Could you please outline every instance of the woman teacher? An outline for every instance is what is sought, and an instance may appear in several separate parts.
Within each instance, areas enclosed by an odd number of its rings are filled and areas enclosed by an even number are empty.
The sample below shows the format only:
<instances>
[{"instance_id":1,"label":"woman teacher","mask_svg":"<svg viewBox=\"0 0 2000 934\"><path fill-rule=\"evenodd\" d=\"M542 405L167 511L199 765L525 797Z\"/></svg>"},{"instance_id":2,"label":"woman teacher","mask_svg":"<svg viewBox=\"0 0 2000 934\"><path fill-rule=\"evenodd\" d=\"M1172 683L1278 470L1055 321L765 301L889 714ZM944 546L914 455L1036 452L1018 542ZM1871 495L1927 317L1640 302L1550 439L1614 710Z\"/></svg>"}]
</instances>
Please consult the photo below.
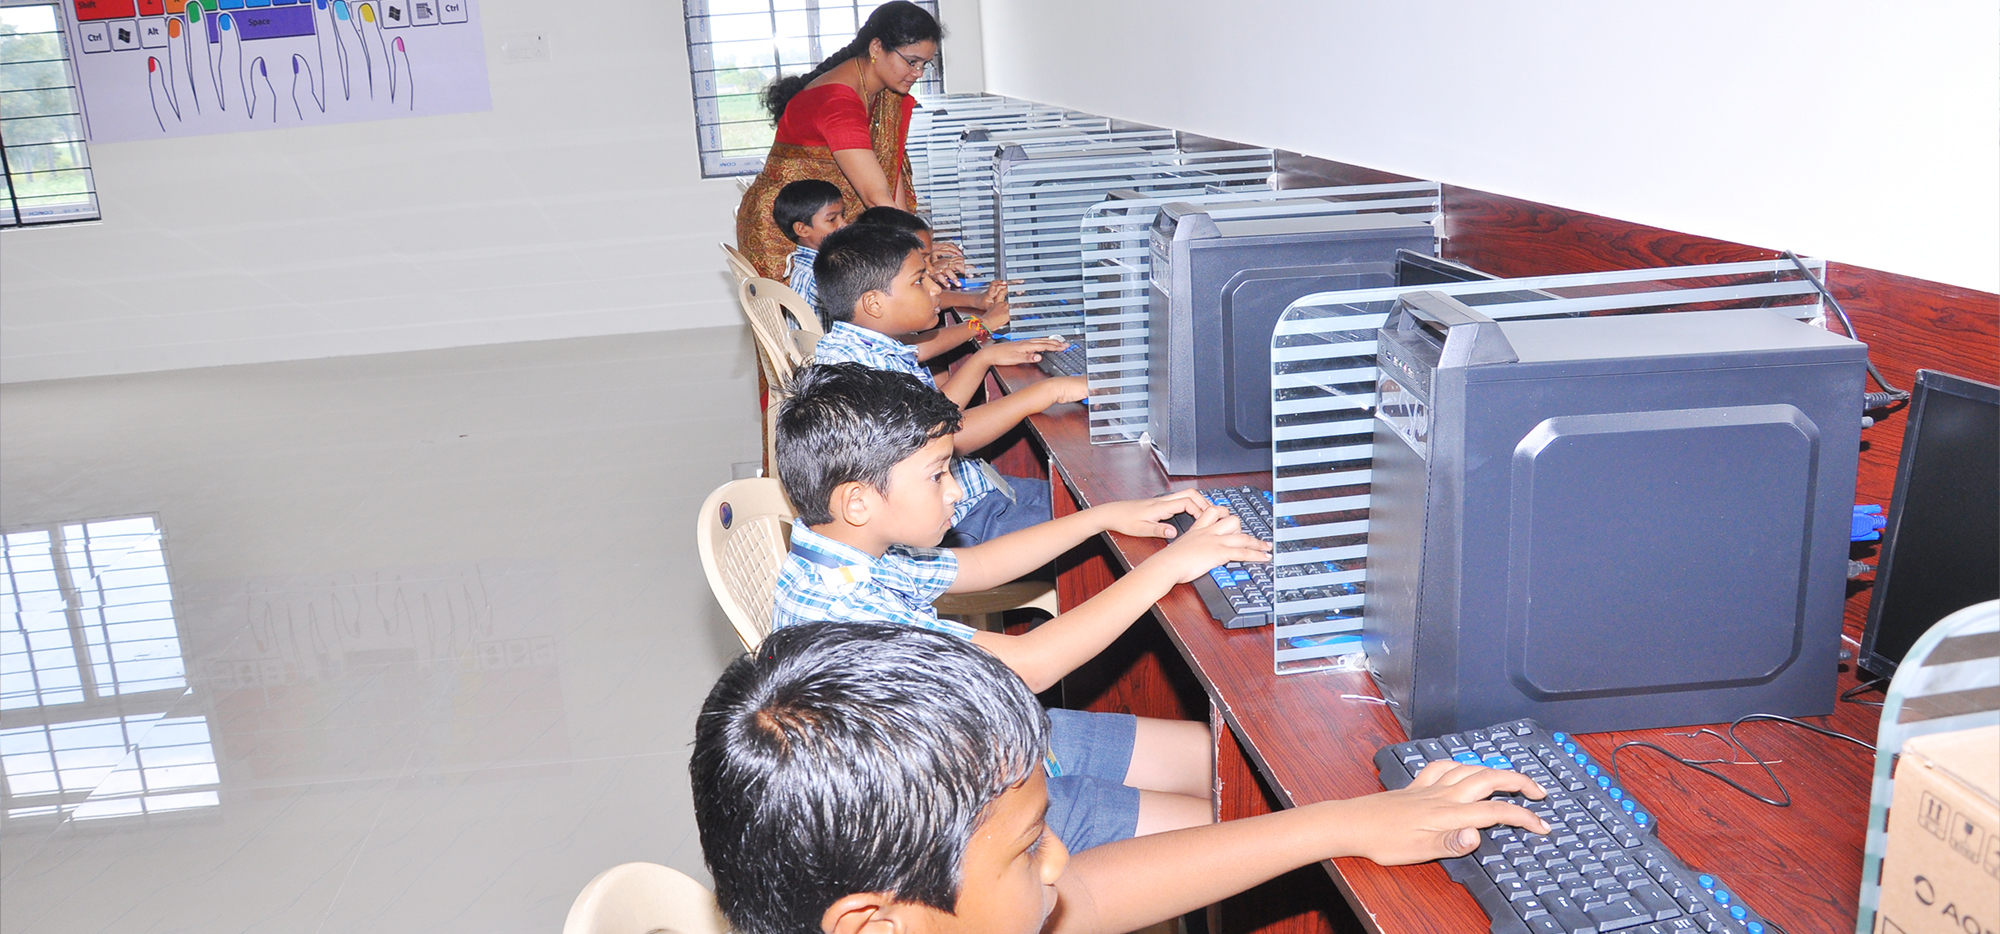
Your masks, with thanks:
<instances>
[{"instance_id":1,"label":"woman teacher","mask_svg":"<svg viewBox=\"0 0 2000 934\"><path fill-rule=\"evenodd\" d=\"M936 59L943 30L934 17L913 3L895 0L876 8L851 42L806 74L779 78L764 91L764 101L776 123L775 140L761 172L745 194L737 212L738 248L749 257L761 275L784 281L787 257L796 246L779 231L771 215L773 199L784 185L804 179L821 179L839 186L849 220L868 207L885 205L909 210L914 207L911 172L904 148L915 100L909 91Z\"/></svg>"}]
</instances>

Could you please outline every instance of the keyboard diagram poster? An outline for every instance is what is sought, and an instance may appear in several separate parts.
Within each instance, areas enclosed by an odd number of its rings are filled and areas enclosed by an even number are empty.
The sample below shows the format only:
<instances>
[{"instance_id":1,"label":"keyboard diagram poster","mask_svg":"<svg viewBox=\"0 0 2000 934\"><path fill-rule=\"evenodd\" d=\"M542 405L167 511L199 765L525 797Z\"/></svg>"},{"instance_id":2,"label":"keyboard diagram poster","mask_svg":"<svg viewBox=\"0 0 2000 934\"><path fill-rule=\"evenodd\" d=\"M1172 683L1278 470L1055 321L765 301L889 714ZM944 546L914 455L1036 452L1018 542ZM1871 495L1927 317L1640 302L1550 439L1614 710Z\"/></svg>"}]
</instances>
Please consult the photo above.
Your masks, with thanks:
<instances>
[{"instance_id":1,"label":"keyboard diagram poster","mask_svg":"<svg viewBox=\"0 0 2000 934\"><path fill-rule=\"evenodd\" d=\"M482 111L491 109L483 36L474 0L71 0L72 50L92 142L117 142Z\"/></svg>"}]
</instances>

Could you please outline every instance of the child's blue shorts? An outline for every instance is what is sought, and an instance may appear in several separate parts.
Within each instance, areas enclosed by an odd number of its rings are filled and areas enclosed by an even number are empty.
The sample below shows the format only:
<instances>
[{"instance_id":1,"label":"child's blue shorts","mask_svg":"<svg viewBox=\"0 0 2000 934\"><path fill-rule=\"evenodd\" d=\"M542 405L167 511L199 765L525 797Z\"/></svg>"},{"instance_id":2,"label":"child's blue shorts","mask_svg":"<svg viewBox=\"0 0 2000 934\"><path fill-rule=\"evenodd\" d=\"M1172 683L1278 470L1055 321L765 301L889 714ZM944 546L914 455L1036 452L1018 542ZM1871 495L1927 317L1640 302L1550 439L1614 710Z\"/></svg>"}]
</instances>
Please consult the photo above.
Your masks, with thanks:
<instances>
[{"instance_id":1,"label":"child's blue shorts","mask_svg":"<svg viewBox=\"0 0 2000 934\"><path fill-rule=\"evenodd\" d=\"M1050 709L1051 733L1051 756L1060 772L1049 779L1049 826L1069 850L1076 852L1135 836L1140 798L1138 790L1123 783L1132 759L1137 720L1131 715Z\"/></svg>"},{"instance_id":2,"label":"child's blue shorts","mask_svg":"<svg viewBox=\"0 0 2000 934\"><path fill-rule=\"evenodd\" d=\"M987 494L974 503L962 520L949 531L941 544L945 547L968 547L1050 520L1052 516L1051 490L1048 481L1016 477L1004 477L1013 495L1008 497L1007 491L997 491Z\"/></svg>"}]
</instances>

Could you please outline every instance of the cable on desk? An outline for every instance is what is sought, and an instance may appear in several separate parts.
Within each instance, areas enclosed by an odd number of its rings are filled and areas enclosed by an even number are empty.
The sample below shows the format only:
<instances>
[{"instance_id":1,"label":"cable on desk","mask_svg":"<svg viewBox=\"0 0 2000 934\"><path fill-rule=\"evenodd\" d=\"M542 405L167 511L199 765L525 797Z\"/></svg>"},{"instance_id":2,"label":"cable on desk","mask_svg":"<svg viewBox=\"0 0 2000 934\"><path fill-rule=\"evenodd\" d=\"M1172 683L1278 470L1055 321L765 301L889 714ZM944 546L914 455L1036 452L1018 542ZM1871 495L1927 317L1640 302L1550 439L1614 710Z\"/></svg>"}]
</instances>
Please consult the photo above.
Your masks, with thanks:
<instances>
[{"instance_id":1,"label":"cable on desk","mask_svg":"<svg viewBox=\"0 0 2000 934\"><path fill-rule=\"evenodd\" d=\"M1864 358L1865 370L1885 392L1881 393L1864 393L1864 410L1880 409L1911 398L1910 393L1894 387L1885 380L1870 358ZM1859 341L1858 334L1848 315L1827 286L1807 268L1800 258L1791 250L1782 251L1782 256L1790 260L1829 303L1841 321L1850 339Z\"/></svg>"},{"instance_id":2,"label":"cable on desk","mask_svg":"<svg viewBox=\"0 0 2000 934\"><path fill-rule=\"evenodd\" d=\"M1717 736L1733 749L1742 752L1761 768L1777 789L1781 799L1765 797L1707 766L1735 762L1734 758L1698 760L1688 759L1654 743L1638 740L1629 741L1615 745L1609 758L1613 782L1620 782L1617 760L1618 751L1628 747L1638 747L1658 752L1676 763L1711 776L1759 802L1776 807L1789 807L1792 801L1788 791L1765 759L1735 735L1740 724L1753 720L1766 720L1787 723L1818 734L1846 741L1874 751L1873 745L1857 738L1782 715L1754 713L1736 719L1721 734L1707 727L1695 734L1705 733Z\"/></svg>"},{"instance_id":3,"label":"cable on desk","mask_svg":"<svg viewBox=\"0 0 2000 934\"><path fill-rule=\"evenodd\" d=\"M1867 707L1880 708L1884 705L1880 702L1865 701L1856 699L1861 694L1872 689L1882 689L1888 680L1882 677L1861 682L1854 687L1842 692L1839 696L1839 700Z\"/></svg>"}]
</instances>

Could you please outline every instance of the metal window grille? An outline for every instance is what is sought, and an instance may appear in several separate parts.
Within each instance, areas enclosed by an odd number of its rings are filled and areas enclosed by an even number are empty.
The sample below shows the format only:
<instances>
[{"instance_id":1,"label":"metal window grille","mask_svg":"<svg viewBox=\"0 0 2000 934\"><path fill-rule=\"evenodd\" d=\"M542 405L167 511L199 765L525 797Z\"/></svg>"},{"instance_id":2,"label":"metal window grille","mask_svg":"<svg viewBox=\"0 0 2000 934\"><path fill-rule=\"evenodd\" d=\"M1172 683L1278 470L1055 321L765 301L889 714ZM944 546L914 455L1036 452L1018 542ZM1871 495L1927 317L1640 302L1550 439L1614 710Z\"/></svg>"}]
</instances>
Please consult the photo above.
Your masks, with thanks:
<instances>
[{"instance_id":1,"label":"metal window grille","mask_svg":"<svg viewBox=\"0 0 2000 934\"><path fill-rule=\"evenodd\" d=\"M1399 295L1430 290L1453 296L1494 319L1610 313L1644 313L1764 307L1822 324L1824 311L1818 291L1790 261L1776 260L1315 293L1296 300L1281 316L1272 336L1274 543L1274 665L1279 674L1323 669L1360 650L1361 608L1365 600L1373 427L1377 406L1376 334ZM1806 267L1823 277L1824 261L1807 258Z\"/></svg>"},{"instance_id":2,"label":"metal window grille","mask_svg":"<svg viewBox=\"0 0 2000 934\"><path fill-rule=\"evenodd\" d=\"M95 220L101 216L86 144L87 124L72 62L67 20L62 4L45 3L0 3L0 229L56 223Z\"/></svg>"},{"instance_id":3,"label":"metal window grille","mask_svg":"<svg viewBox=\"0 0 2000 934\"><path fill-rule=\"evenodd\" d=\"M760 99L763 89L780 75L803 74L846 45L879 2L836 2L832 0L683 0L702 172L705 177L748 175L760 171L774 136L774 126ZM942 61L912 89L921 99L942 95ZM919 6L936 15L936 0L915 0Z\"/></svg>"}]
</instances>

